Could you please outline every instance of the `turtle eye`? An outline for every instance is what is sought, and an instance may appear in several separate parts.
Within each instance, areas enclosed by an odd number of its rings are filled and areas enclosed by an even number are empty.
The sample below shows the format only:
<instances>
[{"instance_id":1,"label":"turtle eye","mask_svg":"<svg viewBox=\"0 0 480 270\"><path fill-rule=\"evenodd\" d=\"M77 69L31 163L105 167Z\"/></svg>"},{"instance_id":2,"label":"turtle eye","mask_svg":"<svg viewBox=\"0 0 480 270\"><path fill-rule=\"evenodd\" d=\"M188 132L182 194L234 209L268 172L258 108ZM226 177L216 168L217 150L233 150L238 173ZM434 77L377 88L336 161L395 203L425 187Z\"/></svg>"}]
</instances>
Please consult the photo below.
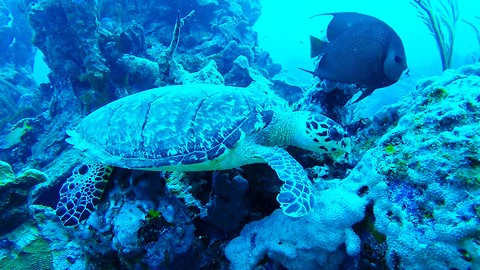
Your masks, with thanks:
<instances>
[{"instance_id":1,"label":"turtle eye","mask_svg":"<svg viewBox=\"0 0 480 270\"><path fill-rule=\"evenodd\" d=\"M335 141L339 141L343 139L343 134L339 132L337 128L333 127L332 126L329 130L328 134L329 138Z\"/></svg>"},{"instance_id":2,"label":"turtle eye","mask_svg":"<svg viewBox=\"0 0 480 270\"><path fill-rule=\"evenodd\" d=\"M399 56L395 56L394 59L395 62L398 63L402 63L403 62L403 58Z\"/></svg>"},{"instance_id":3,"label":"turtle eye","mask_svg":"<svg viewBox=\"0 0 480 270\"><path fill-rule=\"evenodd\" d=\"M86 174L89 170L88 166L84 164L82 164L78 169L78 173L82 175Z\"/></svg>"}]
</instances>

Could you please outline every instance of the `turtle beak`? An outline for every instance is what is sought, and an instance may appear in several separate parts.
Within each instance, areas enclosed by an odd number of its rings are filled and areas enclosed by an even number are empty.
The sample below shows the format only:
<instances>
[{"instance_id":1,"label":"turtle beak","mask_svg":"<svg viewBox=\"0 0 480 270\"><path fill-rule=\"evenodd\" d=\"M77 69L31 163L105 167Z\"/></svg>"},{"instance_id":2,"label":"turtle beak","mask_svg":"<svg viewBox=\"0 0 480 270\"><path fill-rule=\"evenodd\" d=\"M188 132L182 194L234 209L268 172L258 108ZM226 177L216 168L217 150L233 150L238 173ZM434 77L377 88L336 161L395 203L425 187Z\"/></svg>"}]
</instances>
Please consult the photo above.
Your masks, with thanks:
<instances>
[{"instance_id":1,"label":"turtle beak","mask_svg":"<svg viewBox=\"0 0 480 270\"><path fill-rule=\"evenodd\" d=\"M340 147L334 152L331 155L335 161L341 158L346 154L351 153L352 146L351 141L350 135L346 132L343 134L343 138L340 140L339 141L339 145Z\"/></svg>"}]
</instances>

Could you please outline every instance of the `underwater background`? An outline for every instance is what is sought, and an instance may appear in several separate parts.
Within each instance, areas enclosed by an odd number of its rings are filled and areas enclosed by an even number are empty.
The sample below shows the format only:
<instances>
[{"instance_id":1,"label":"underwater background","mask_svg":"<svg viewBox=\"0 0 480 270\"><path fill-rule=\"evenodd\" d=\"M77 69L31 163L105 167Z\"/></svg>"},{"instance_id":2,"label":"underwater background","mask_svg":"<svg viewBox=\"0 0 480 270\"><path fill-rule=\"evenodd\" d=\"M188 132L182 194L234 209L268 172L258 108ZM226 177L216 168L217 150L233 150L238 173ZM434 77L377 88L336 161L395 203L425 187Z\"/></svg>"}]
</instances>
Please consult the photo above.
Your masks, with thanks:
<instances>
[{"instance_id":1,"label":"underwater background","mask_svg":"<svg viewBox=\"0 0 480 270\"><path fill-rule=\"evenodd\" d=\"M227 0L167 1L55 0L0 0L0 269L480 269L480 4L473 0L317 1ZM324 115L339 124L349 135L352 149L340 157L332 150L319 153L287 145L279 145L305 169L294 172L309 177L315 196L314 209L300 217L291 217L282 211L278 195L284 188L277 166L258 163L222 170L209 169L208 163L197 161L205 169L193 172L137 170L116 166L87 188L80 176L92 168L81 151L70 144L66 132L88 122L86 116L114 101L156 88L167 89L175 84L184 89L192 85L219 85L228 91L260 91L272 97L271 102L285 103L293 111L308 111ZM77 187L102 191L88 213L73 225L63 221L60 209L76 203L63 198L75 198ZM236 102L219 100L221 106L212 109L212 119L220 118L227 124L233 117L222 107ZM165 102L165 115L181 118L184 107ZM109 126L91 125L91 132L106 134ZM173 127L170 134L158 134L159 140L179 136ZM133 117L133 113L121 119L144 121ZM252 133L268 128L269 121ZM188 99L188 94L179 92L178 97ZM192 142L206 139L191 137Z\"/></svg>"}]
</instances>

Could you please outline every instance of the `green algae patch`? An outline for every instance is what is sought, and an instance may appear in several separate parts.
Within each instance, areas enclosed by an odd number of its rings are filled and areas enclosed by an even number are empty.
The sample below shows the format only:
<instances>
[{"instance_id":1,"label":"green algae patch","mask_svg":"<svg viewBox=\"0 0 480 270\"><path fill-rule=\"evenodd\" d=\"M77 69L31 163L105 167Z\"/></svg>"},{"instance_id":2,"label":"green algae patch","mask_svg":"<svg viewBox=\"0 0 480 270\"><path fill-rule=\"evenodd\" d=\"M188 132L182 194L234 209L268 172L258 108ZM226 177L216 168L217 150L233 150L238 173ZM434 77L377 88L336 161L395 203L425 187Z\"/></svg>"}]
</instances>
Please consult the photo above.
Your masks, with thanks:
<instances>
[{"instance_id":1,"label":"green algae patch","mask_svg":"<svg viewBox=\"0 0 480 270\"><path fill-rule=\"evenodd\" d=\"M3 161L0 161L0 188L5 187L12 185L25 185L30 187L43 182L47 181L47 176L42 172L35 169L28 169L16 177L13 171L11 165Z\"/></svg>"},{"instance_id":2,"label":"green algae patch","mask_svg":"<svg viewBox=\"0 0 480 270\"><path fill-rule=\"evenodd\" d=\"M15 180L15 175L10 165L10 164L7 163L3 161L0 161L0 187L7 185L10 183L13 183Z\"/></svg>"},{"instance_id":3,"label":"green algae patch","mask_svg":"<svg viewBox=\"0 0 480 270\"><path fill-rule=\"evenodd\" d=\"M392 155L396 153L396 151L395 146L390 144L391 145L389 145L384 148L385 152L389 155Z\"/></svg>"}]
</instances>

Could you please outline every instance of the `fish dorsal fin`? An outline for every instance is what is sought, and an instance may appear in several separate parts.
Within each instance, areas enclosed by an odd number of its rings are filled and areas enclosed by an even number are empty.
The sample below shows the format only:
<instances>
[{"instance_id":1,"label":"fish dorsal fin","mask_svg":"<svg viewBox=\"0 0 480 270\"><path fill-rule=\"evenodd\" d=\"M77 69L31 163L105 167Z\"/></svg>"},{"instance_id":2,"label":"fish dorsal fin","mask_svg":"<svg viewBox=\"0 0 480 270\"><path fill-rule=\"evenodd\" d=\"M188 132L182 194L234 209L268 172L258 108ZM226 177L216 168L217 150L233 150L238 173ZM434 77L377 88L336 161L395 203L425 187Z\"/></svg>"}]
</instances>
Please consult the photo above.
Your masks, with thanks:
<instances>
[{"instance_id":1,"label":"fish dorsal fin","mask_svg":"<svg viewBox=\"0 0 480 270\"><path fill-rule=\"evenodd\" d=\"M337 13L324 13L312 16L311 18L319 16L332 15L333 19L329 23L327 30L327 37L330 42L335 39L343 33L352 27L361 23L367 23L375 21L381 21L374 17L367 15L354 12L341 12Z\"/></svg>"},{"instance_id":2,"label":"fish dorsal fin","mask_svg":"<svg viewBox=\"0 0 480 270\"><path fill-rule=\"evenodd\" d=\"M316 57L325 53L325 49L328 42L323 41L315 37L311 36L310 37L310 42L311 48L310 57L312 58Z\"/></svg>"}]
</instances>

